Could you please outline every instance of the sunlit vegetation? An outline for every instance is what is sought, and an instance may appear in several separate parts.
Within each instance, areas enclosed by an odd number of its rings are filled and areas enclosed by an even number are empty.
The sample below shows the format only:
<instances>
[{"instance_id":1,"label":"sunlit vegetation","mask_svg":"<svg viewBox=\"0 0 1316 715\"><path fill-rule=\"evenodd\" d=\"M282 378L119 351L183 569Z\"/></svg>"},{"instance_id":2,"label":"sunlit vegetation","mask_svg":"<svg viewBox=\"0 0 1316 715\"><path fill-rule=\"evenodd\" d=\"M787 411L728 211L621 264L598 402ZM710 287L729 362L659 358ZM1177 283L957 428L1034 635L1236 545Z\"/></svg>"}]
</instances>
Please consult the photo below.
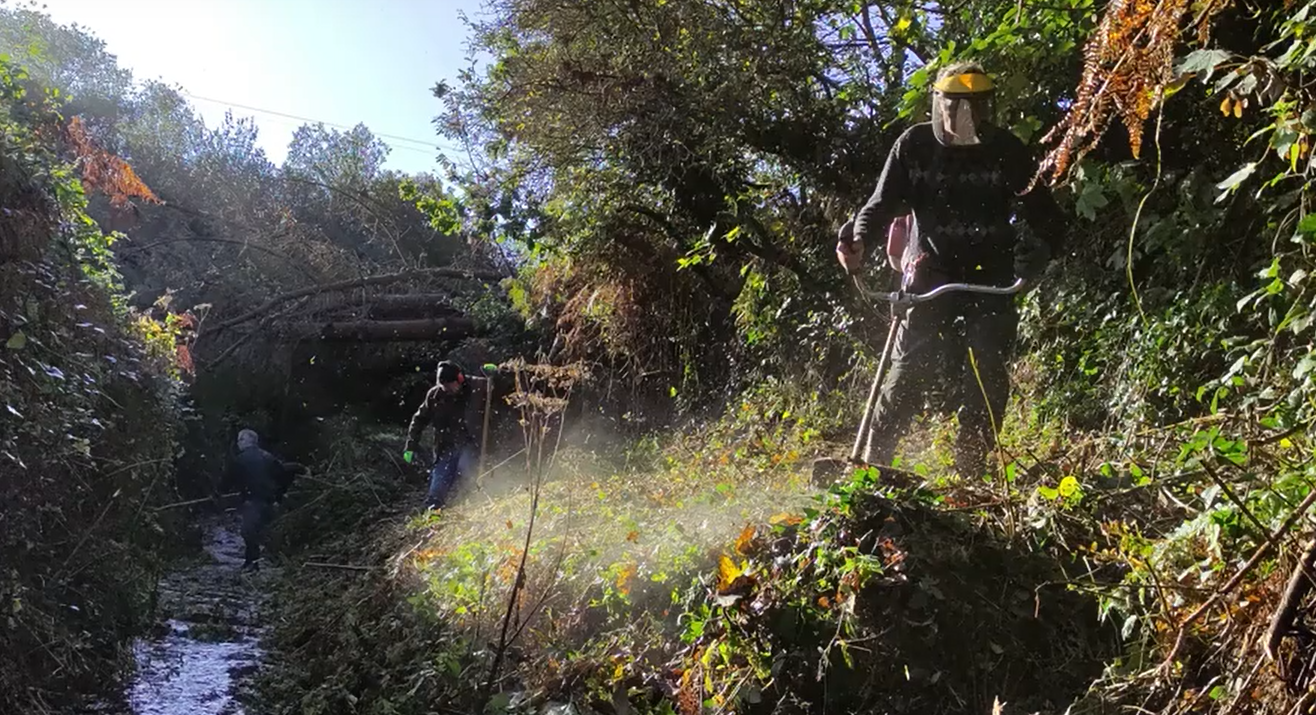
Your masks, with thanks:
<instances>
[{"instance_id":1,"label":"sunlit vegetation","mask_svg":"<svg viewBox=\"0 0 1316 715\"><path fill-rule=\"evenodd\" d=\"M256 426L314 468L274 533L283 574L254 713L588 712L611 713L1306 713L1315 698L1310 637L1316 367L1311 134L1316 131L1316 1L970 0L959 2L494 0L467 30L484 61L433 92L444 103L438 131L467 149L420 177L385 170L386 147L366 128L302 127L281 167L265 158L249 120L206 126L175 88L137 81L90 35L27 9L0 7L0 419L0 605L0 698L53 712L128 668L119 646L150 621L149 593L187 516L155 507L204 496L238 425ZM832 484L811 482L812 459L845 453L888 321L843 281L832 252L837 228L867 195L898 132L926 114L928 80L939 66L970 57L998 76L997 121L1036 148L1039 173L1072 218L1066 251L1023 298L1015 387L989 478L956 476L948 452L955 412L940 393L901 451L896 471L856 470ZM401 430L441 357L501 364L486 471L438 514L417 509L422 476L400 463Z\"/></svg>"}]
</instances>

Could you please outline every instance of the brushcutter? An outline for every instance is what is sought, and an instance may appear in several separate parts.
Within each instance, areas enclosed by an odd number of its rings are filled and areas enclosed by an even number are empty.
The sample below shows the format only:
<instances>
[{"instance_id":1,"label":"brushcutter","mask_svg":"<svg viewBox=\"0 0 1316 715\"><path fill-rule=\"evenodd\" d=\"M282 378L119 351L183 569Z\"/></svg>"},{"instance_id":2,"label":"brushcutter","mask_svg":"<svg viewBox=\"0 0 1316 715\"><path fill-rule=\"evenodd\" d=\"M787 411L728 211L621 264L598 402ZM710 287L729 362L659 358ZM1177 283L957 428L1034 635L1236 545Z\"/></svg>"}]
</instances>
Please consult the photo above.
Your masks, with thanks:
<instances>
[{"instance_id":1,"label":"brushcutter","mask_svg":"<svg viewBox=\"0 0 1316 715\"><path fill-rule=\"evenodd\" d=\"M871 303L882 300L890 304L892 313L890 326L850 454L848 459L822 458L813 462L812 477L814 484L828 483L844 473L844 469L863 466L871 462L871 456L874 412L881 393L881 386L892 357L893 347L900 327L912 306L954 292L963 292L994 295L1009 295L1019 292L1025 285L1024 279L1018 278L1009 286L993 286L963 283L944 284L924 293L908 293L909 274L905 274L900 290L888 292L870 290L859 275L853 277L854 283L860 294Z\"/></svg>"}]
</instances>

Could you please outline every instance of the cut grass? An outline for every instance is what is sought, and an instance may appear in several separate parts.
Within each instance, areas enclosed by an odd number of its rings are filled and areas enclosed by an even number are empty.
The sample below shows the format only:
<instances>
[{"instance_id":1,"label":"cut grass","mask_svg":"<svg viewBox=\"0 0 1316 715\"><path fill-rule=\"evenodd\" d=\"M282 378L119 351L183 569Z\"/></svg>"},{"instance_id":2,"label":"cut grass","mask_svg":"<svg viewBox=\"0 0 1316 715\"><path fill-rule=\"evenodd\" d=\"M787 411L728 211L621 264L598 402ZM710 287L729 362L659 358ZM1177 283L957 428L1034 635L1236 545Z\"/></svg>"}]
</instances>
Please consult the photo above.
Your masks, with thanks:
<instances>
[{"instance_id":1,"label":"cut grass","mask_svg":"<svg viewBox=\"0 0 1316 715\"><path fill-rule=\"evenodd\" d=\"M540 496L540 513L530 545L528 599L542 601L546 613L560 615L581 609L602 609L612 618L627 619L635 603L665 596L714 563L720 546L732 542L745 525L762 521L779 512L802 509L809 501L807 461L795 451L763 469L737 469L728 463L674 463L657 472L611 470L594 454L569 448L562 453ZM492 478L504 488L470 490L467 497L438 514L414 517L409 528L424 536L423 543L407 561L424 582L433 606L459 626L475 630L490 626L489 618L502 614L504 595L513 583L529 517L530 497L524 471L508 467Z\"/></svg>"},{"instance_id":2,"label":"cut grass","mask_svg":"<svg viewBox=\"0 0 1316 715\"><path fill-rule=\"evenodd\" d=\"M564 446L552 461L539 498L539 512L529 547L525 587L512 614L517 660L538 663L564 680L563 671L621 651L653 661L673 655L678 644L680 603L716 565L719 558L749 525L764 523L777 515L802 512L818 493L808 484L812 457L834 449L820 440L816 426L827 411L830 419L839 413L834 402L806 395L799 415L783 402L747 399L723 420L665 438L642 440L623 456L610 459L581 446ZM495 470L482 483L467 485L463 495L442 512L416 515L407 524L410 549L394 561L399 570L421 584L411 602L454 627L473 643L489 640L505 614L526 535L532 497L529 465L520 458ZM535 669L522 667L520 677L535 680Z\"/></svg>"},{"instance_id":3,"label":"cut grass","mask_svg":"<svg viewBox=\"0 0 1316 715\"><path fill-rule=\"evenodd\" d=\"M527 631L539 634L541 643L582 643L571 637L576 625L588 622L591 630L632 624L641 611L661 615L697 577L714 570L718 557L748 525L767 523L775 515L798 513L813 503L819 491L808 483L811 460L849 447L821 442L817 435L846 413L832 401L796 400L808 414L795 414L783 399L767 401L755 394L717 423L666 439L642 441L622 459L609 460L586 448L567 446L554 458L541 493L538 521L530 541L526 593L517 615L518 623L542 614L539 625ZM424 583L423 606L478 639L502 616L524 542L531 501L529 467L520 456L471 486L441 513L422 513L408 522L410 548L395 563ZM944 446L953 435L953 421L933 415L913 430L900 459L935 483L953 482Z\"/></svg>"}]
</instances>

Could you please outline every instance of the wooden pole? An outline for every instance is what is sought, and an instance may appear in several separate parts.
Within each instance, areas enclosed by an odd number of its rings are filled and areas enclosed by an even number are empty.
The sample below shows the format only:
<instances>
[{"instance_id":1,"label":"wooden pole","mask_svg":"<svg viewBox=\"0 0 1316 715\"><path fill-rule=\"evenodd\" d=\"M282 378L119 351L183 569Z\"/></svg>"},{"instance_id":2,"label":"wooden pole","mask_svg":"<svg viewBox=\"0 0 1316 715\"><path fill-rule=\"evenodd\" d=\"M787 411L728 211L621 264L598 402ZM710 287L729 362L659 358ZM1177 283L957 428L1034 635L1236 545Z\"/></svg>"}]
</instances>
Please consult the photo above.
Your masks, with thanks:
<instances>
[{"instance_id":1,"label":"wooden pole","mask_svg":"<svg viewBox=\"0 0 1316 715\"><path fill-rule=\"evenodd\" d=\"M487 447L492 397L492 377L485 377L485 398L482 433L481 448L478 462L477 477L477 483L482 480L485 474L484 469L487 457Z\"/></svg>"},{"instance_id":2,"label":"wooden pole","mask_svg":"<svg viewBox=\"0 0 1316 715\"><path fill-rule=\"evenodd\" d=\"M174 503L156 507L155 511L161 511L206 503L214 501L216 497L205 497L203 498ZM240 495L238 493L219 495L219 501Z\"/></svg>"}]
</instances>

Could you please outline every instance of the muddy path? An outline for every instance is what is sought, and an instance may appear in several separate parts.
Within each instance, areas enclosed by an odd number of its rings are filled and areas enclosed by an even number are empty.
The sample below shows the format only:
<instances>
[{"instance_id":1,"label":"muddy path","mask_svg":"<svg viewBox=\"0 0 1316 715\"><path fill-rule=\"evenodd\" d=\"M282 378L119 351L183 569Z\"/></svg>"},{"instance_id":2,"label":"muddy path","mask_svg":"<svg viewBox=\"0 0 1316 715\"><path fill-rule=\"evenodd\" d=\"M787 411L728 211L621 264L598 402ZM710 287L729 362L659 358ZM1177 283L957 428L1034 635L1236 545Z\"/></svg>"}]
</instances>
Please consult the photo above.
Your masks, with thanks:
<instances>
[{"instance_id":1,"label":"muddy path","mask_svg":"<svg viewBox=\"0 0 1316 715\"><path fill-rule=\"evenodd\" d=\"M191 564L185 564L164 578L159 585L155 631L133 644L137 670L123 698L130 715L256 715L241 704L241 696L261 662L261 612L266 604L264 597L278 576L277 570L264 565L258 573L242 572L243 550L237 513L231 512L201 518L204 551Z\"/></svg>"}]
</instances>

